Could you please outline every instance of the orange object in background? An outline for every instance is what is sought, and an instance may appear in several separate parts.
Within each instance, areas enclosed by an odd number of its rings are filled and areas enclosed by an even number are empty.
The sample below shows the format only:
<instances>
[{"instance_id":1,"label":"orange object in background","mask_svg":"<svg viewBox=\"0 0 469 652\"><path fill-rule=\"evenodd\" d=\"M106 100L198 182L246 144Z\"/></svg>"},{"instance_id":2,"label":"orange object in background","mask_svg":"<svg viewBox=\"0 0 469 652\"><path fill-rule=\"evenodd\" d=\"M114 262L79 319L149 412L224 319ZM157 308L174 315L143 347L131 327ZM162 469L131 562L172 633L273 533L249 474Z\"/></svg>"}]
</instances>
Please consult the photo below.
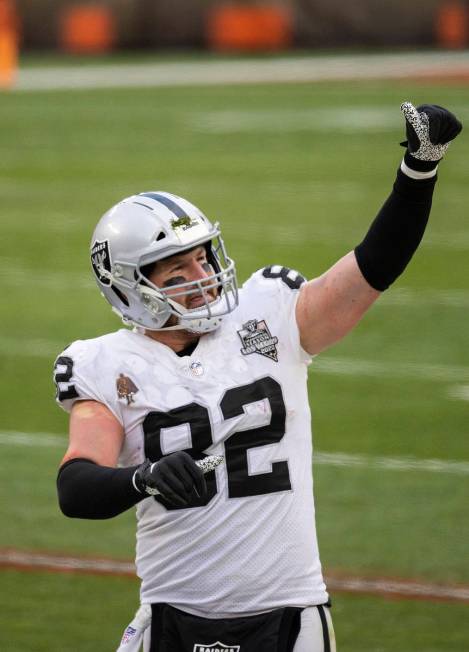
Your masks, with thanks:
<instances>
[{"instance_id":1,"label":"orange object in background","mask_svg":"<svg viewBox=\"0 0 469 652\"><path fill-rule=\"evenodd\" d=\"M206 26L206 35L209 46L217 50L227 51L258 50L278 50L287 48L292 43L292 24L290 12L283 7L273 5L236 5L226 4L213 7L208 15Z\"/></svg>"},{"instance_id":2,"label":"orange object in background","mask_svg":"<svg viewBox=\"0 0 469 652\"><path fill-rule=\"evenodd\" d=\"M436 37L438 46L451 49L460 49L465 48L468 42L468 10L463 2L456 0L444 0L441 4L437 11L436 18Z\"/></svg>"},{"instance_id":3,"label":"orange object in background","mask_svg":"<svg viewBox=\"0 0 469 652\"><path fill-rule=\"evenodd\" d=\"M14 83L16 77L18 62L19 36L18 21L13 0L0 0L0 88L10 88Z\"/></svg>"},{"instance_id":4,"label":"orange object in background","mask_svg":"<svg viewBox=\"0 0 469 652\"><path fill-rule=\"evenodd\" d=\"M59 40L62 48L67 51L74 54L91 54L102 53L110 51L116 42L116 30L114 17L110 9L102 5L96 4L76 4L64 9L61 16Z\"/></svg>"}]
</instances>

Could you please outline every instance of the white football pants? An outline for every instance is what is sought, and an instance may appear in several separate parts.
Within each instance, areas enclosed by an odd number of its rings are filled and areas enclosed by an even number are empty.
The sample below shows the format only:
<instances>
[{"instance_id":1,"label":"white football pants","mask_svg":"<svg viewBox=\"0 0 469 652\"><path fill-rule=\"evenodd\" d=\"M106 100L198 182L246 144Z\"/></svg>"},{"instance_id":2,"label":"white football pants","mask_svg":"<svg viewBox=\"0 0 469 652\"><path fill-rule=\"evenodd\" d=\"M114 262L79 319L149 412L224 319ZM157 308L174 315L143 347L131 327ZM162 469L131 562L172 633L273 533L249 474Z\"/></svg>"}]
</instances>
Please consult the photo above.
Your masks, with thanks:
<instances>
[{"instance_id":1,"label":"white football pants","mask_svg":"<svg viewBox=\"0 0 469 652\"><path fill-rule=\"evenodd\" d=\"M323 606L323 612L325 619L324 625L328 630L324 632L319 609L316 607L308 607L303 610L301 614L301 629L294 647L293 652L336 652L336 646L332 620L329 608ZM328 649L325 640L326 636L329 640L329 647Z\"/></svg>"}]
</instances>

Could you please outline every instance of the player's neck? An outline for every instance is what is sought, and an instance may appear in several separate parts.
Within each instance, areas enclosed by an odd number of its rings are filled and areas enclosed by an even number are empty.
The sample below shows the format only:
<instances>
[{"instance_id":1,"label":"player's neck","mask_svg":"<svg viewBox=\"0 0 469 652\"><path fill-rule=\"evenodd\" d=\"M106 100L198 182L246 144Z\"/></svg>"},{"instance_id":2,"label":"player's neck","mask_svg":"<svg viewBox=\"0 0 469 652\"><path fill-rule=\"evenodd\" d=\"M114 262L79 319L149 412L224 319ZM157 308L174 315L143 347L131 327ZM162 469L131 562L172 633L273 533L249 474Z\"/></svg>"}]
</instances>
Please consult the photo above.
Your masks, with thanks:
<instances>
[{"instance_id":1,"label":"player's neck","mask_svg":"<svg viewBox=\"0 0 469 652\"><path fill-rule=\"evenodd\" d=\"M145 335L167 346L177 353L183 350L192 344L196 343L201 336L184 330L162 331L152 331L146 330Z\"/></svg>"}]
</instances>

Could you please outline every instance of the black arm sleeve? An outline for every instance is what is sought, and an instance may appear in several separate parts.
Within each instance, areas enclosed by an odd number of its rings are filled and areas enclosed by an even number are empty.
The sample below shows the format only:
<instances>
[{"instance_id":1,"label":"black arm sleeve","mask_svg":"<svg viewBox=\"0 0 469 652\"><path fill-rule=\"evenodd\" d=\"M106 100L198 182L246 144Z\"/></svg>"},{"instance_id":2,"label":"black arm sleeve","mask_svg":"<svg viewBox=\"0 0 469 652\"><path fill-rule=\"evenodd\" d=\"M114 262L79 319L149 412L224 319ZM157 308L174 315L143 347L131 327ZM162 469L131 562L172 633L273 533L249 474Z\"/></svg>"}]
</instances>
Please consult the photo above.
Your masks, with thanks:
<instances>
[{"instance_id":1,"label":"black arm sleeve","mask_svg":"<svg viewBox=\"0 0 469 652\"><path fill-rule=\"evenodd\" d=\"M74 518L99 519L108 519L125 511L147 496L142 494L135 489L132 482L133 475L138 466L123 468L114 468L101 466L87 459L77 458L65 463L59 470L57 481L58 497L61 510L66 516Z\"/></svg>"},{"instance_id":2,"label":"black arm sleeve","mask_svg":"<svg viewBox=\"0 0 469 652\"><path fill-rule=\"evenodd\" d=\"M411 259L423 236L431 209L432 199L436 176L425 180L415 180L407 176L399 168L393 190L370 227L364 239L355 249L355 254L359 268L364 277L373 288L379 291L387 289L404 270Z\"/></svg>"}]
</instances>

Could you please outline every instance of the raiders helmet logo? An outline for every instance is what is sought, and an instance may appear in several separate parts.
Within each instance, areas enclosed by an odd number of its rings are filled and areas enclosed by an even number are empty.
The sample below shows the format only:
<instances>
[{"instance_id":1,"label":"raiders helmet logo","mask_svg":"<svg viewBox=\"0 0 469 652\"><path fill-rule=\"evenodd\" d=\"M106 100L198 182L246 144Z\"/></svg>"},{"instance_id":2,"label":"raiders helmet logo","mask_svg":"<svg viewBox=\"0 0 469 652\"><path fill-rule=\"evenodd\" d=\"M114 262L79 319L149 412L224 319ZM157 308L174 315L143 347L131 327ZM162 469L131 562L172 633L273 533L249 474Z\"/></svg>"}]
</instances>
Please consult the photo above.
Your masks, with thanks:
<instances>
[{"instance_id":1,"label":"raiders helmet logo","mask_svg":"<svg viewBox=\"0 0 469 652\"><path fill-rule=\"evenodd\" d=\"M104 285L109 286L111 285L111 281L106 272L111 273L111 261L109 247L109 240L101 241L96 240L91 247L91 261L93 270L99 282Z\"/></svg>"},{"instance_id":2,"label":"raiders helmet logo","mask_svg":"<svg viewBox=\"0 0 469 652\"><path fill-rule=\"evenodd\" d=\"M192 652L240 652L240 645L229 646L217 641L216 643L208 644L195 644Z\"/></svg>"}]
</instances>

